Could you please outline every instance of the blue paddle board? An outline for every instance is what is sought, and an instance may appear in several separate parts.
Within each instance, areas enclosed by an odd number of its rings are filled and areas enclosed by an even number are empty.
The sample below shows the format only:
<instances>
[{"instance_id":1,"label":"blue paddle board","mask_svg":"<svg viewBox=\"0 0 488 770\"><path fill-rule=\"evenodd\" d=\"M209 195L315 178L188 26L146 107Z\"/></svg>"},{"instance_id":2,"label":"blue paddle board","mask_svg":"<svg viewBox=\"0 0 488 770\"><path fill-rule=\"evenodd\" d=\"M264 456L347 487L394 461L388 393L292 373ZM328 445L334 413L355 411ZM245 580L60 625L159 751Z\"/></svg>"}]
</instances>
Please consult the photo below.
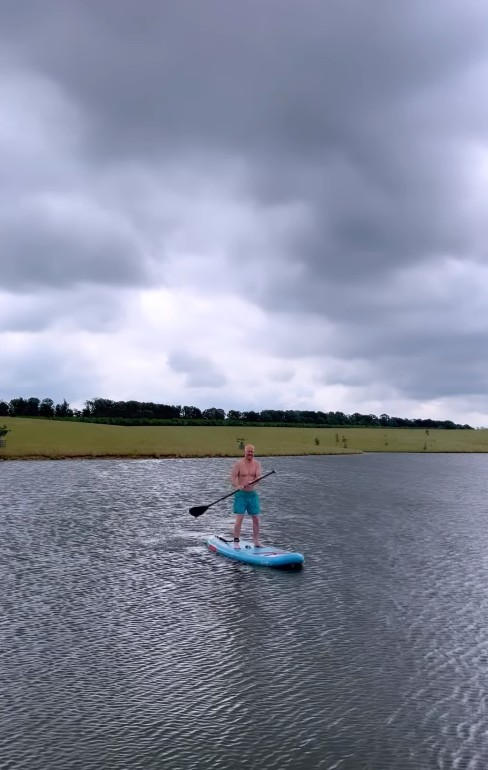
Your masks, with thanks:
<instances>
[{"instance_id":1,"label":"blue paddle board","mask_svg":"<svg viewBox=\"0 0 488 770\"><path fill-rule=\"evenodd\" d=\"M301 553L289 551L272 546L267 546L256 548L253 543L242 539L236 543L231 539L227 539L221 536L214 535L208 538L207 545L211 551L241 562L258 566L270 567L280 569L300 569L304 562L304 557Z\"/></svg>"}]
</instances>

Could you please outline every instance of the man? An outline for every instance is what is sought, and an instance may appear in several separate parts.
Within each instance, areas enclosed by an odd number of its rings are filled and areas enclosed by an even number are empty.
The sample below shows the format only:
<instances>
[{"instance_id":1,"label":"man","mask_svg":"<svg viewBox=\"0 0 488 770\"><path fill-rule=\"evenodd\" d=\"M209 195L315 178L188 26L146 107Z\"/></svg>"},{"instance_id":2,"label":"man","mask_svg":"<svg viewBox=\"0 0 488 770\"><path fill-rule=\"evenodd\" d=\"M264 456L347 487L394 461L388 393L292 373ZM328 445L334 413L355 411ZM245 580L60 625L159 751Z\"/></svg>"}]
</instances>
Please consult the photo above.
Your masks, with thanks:
<instances>
[{"instance_id":1,"label":"man","mask_svg":"<svg viewBox=\"0 0 488 770\"><path fill-rule=\"evenodd\" d=\"M256 484L249 486L251 482L262 476L261 464L254 457L254 446L249 444L244 447L244 457L234 464L231 475L231 483L239 490L234 496L234 506L233 511L236 516L234 531L234 542L239 543L242 524L246 513L252 516L253 540L255 548L262 547L259 538L259 517L261 510L259 496L256 490Z\"/></svg>"}]
</instances>

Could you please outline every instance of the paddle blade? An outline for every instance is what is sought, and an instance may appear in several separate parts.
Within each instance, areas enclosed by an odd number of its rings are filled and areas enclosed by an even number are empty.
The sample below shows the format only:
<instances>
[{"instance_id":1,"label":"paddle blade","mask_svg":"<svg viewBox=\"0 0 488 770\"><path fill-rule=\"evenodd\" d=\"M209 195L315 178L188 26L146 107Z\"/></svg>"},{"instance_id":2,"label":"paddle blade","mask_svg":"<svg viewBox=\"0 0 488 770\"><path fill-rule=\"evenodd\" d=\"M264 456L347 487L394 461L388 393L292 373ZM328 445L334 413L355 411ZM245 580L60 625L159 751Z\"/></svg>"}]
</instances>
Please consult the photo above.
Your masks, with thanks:
<instances>
[{"instance_id":1,"label":"paddle blade","mask_svg":"<svg viewBox=\"0 0 488 770\"><path fill-rule=\"evenodd\" d=\"M209 506L196 506L189 509L189 513L193 516L196 517L200 516L206 512Z\"/></svg>"}]
</instances>

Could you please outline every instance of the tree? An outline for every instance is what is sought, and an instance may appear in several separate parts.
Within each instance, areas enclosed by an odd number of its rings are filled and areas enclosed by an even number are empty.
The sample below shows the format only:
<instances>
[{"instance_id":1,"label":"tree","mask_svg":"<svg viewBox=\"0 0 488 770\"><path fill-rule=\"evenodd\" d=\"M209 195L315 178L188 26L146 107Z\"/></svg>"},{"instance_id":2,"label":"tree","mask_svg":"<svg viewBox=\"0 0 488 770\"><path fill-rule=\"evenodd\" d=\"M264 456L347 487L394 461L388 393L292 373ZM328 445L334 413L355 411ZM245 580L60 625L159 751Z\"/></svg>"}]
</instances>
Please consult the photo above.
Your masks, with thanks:
<instances>
[{"instance_id":1,"label":"tree","mask_svg":"<svg viewBox=\"0 0 488 770\"><path fill-rule=\"evenodd\" d=\"M317 412L305 410L300 413L300 422L307 424L311 424L320 422Z\"/></svg>"},{"instance_id":2,"label":"tree","mask_svg":"<svg viewBox=\"0 0 488 770\"><path fill-rule=\"evenodd\" d=\"M330 413L332 417L333 423L335 425L347 425L349 421L347 416L343 412L337 411L336 412Z\"/></svg>"},{"instance_id":3,"label":"tree","mask_svg":"<svg viewBox=\"0 0 488 770\"><path fill-rule=\"evenodd\" d=\"M8 403L2 400L0 400L0 416L9 416L10 412L9 411L9 407Z\"/></svg>"},{"instance_id":4,"label":"tree","mask_svg":"<svg viewBox=\"0 0 488 770\"><path fill-rule=\"evenodd\" d=\"M150 404L151 408L154 413L155 418L160 419L176 419L180 418L181 414L181 405L155 404Z\"/></svg>"},{"instance_id":5,"label":"tree","mask_svg":"<svg viewBox=\"0 0 488 770\"><path fill-rule=\"evenodd\" d=\"M362 425L369 426L367 427L377 426L380 424L378 419L376 415L372 414L367 414L369 415L362 415L362 417L360 423Z\"/></svg>"},{"instance_id":6,"label":"tree","mask_svg":"<svg viewBox=\"0 0 488 770\"><path fill-rule=\"evenodd\" d=\"M11 416L19 417L20 416L25 416L26 411L27 407L27 402L24 398L20 397L19 398L15 398L10 401L9 408L9 412Z\"/></svg>"},{"instance_id":7,"label":"tree","mask_svg":"<svg viewBox=\"0 0 488 770\"><path fill-rule=\"evenodd\" d=\"M26 409L25 414L30 417L39 417L39 412L40 398L30 397L27 401Z\"/></svg>"},{"instance_id":8,"label":"tree","mask_svg":"<svg viewBox=\"0 0 488 770\"><path fill-rule=\"evenodd\" d=\"M113 416L117 418L122 418L127 417L127 406L126 402L120 401L113 404Z\"/></svg>"},{"instance_id":9,"label":"tree","mask_svg":"<svg viewBox=\"0 0 488 770\"><path fill-rule=\"evenodd\" d=\"M91 416L94 417L113 417L114 403L111 399L95 398L85 404L90 404Z\"/></svg>"},{"instance_id":10,"label":"tree","mask_svg":"<svg viewBox=\"0 0 488 770\"><path fill-rule=\"evenodd\" d=\"M151 402L141 402L141 408L140 417L147 420L156 418L155 404Z\"/></svg>"},{"instance_id":11,"label":"tree","mask_svg":"<svg viewBox=\"0 0 488 770\"><path fill-rule=\"evenodd\" d=\"M247 422L259 422L260 420L260 414L255 411L250 410L252 411L246 411L242 413L242 419Z\"/></svg>"},{"instance_id":12,"label":"tree","mask_svg":"<svg viewBox=\"0 0 488 770\"><path fill-rule=\"evenodd\" d=\"M131 401L126 402L126 418L134 419L140 416L140 412L141 408L140 403L134 400L129 400Z\"/></svg>"},{"instance_id":13,"label":"tree","mask_svg":"<svg viewBox=\"0 0 488 770\"><path fill-rule=\"evenodd\" d=\"M361 413L355 412L350 417L351 423L355 425L359 425L362 424L363 420L363 416Z\"/></svg>"},{"instance_id":14,"label":"tree","mask_svg":"<svg viewBox=\"0 0 488 770\"><path fill-rule=\"evenodd\" d=\"M202 412L203 419L208 420L214 420L219 421L225 419L225 410L213 407L207 409Z\"/></svg>"},{"instance_id":15,"label":"tree","mask_svg":"<svg viewBox=\"0 0 488 770\"><path fill-rule=\"evenodd\" d=\"M55 416L58 418L62 418L70 416L73 416L73 411L69 407L69 403L64 399L62 404L57 404L55 407Z\"/></svg>"},{"instance_id":16,"label":"tree","mask_svg":"<svg viewBox=\"0 0 488 770\"><path fill-rule=\"evenodd\" d=\"M11 430L6 427L8 426L4 425L0 427L0 438L3 438L9 432L11 432Z\"/></svg>"},{"instance_id":17,"label":"tree","mask_svg":"<svg viewBox=\"0 0 488 770\"><path fill-rule=\"evenodd\" d=\"M53 400L49 398L42 399L39 409L39 417L50 418L54 417L54 404Z\"/></svg>"},{"instance_id":18,"label":"tree","mask_svg":"<svg viewBox=\"0 0 488 770\"><path fill-rule=\"evenodd\" d=\"M285 413L285 421L288 423L296 423L300 422L300 412L296 410L286 410Z\"/></svg>"},{"instance_id":19,"label":"tree","mask_svg":"<svg viewBox=\"0 0 488 770\"><path fill-rule=\"evenodd\" d=\"M200 409L194 406L183 406L181 410L181 417L185 419L199 419L202 417L202 413Z\"/></svg>"},{"instance_id":20,"label":"tree","mask_svg":"<svg viewBox=\"0 0 488 770\"><path fill-rule=\"evenodd\" d=\"M285 414L283 410L277 410L268 409L260 411L260 421L264 423L279 423L285 421Z\"/></svg>"}]
</instances>

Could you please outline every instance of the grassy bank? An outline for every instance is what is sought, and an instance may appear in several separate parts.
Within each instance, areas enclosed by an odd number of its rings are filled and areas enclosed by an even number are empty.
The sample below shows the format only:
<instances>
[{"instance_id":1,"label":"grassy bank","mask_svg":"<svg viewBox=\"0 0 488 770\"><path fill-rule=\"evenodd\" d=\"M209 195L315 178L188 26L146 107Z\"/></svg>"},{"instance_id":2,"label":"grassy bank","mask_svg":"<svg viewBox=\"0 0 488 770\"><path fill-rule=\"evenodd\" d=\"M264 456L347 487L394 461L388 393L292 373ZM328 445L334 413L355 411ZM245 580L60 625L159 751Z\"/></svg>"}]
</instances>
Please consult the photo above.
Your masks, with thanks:
<instances>
[{"instance_id":1,"label":"grassy bank","mask_svg":"<svg viewBox=\"0 0 488 770\"><path fill-rule=\"evenodd\" d=\"M367 452L488 452L488 430L447 430L344 428L340 429L241 427L129 427L19 418L1 418L0 422L12 430L6 437L6 448L0 448L0 459L99 457L229 457L242 455L238 439L255 444L257 456L341 454Z\"/></svg>"}]
</instances>

